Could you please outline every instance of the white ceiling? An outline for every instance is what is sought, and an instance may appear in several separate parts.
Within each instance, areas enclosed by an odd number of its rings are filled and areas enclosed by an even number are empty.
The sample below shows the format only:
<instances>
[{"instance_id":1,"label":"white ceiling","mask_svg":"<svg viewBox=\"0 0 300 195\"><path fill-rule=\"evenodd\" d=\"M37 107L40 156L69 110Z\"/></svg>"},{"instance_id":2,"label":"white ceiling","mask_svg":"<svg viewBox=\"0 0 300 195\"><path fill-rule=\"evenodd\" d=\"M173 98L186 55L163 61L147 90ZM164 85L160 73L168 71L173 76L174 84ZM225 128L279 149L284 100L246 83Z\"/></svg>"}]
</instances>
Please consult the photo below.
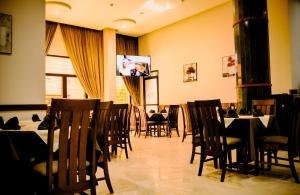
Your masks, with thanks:
<instances>
[{"instance_id":1,"label":"white ceiling","mask_svg":"<svg viewBox=\"0 0 300 195\"><path fill-rule=\"evenodd\" d=\"M184 0L180 5L173 9L162 12L158 12L152 11L144 7L144 5L147 0L59 0L69 4L72 8L68 14L64 16L57 16L50 13L46 6L46 20L54 21L73 25L95 29L116 28L113 21L122 18L129 18L135 20L136 24L131 28L124 30L119 29L119 33L134 36L139 36L150 32L196 14L219 5L230 0Z\"/></svg>"}]
</instances>

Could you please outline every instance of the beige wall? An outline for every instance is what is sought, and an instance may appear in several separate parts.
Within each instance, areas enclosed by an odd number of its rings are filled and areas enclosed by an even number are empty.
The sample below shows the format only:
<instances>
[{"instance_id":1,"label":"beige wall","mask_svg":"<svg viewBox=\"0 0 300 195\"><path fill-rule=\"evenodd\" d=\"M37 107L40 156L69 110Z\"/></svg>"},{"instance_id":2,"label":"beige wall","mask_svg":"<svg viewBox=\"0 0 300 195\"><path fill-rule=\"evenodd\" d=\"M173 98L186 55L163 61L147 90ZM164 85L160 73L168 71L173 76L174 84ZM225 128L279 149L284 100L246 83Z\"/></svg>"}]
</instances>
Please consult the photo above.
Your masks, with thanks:
<instances>
[{"instance_id":1,"label":"beige wall","mask_svg":"<svg viewBox=\"0 0 300 195\"><path fill-rule=\"evenodd\" d=\"M198 99L207 99L220 98L224 102L236 102L235 77L222 78L222 56L226 56L234 54L234 35L232 26L233 22L232 7L231 3L227 3L212 9L148 34L139 38L139 55L151 55L152 70L159 70L159 88L160 104L177 104ZM194 82L183 83L183 65L196 61L198 72L198 80Z\"/></svg>"},{"instance_id":2,"label":"beige wall","mask_svg":"<svg viewBox=\"0 0 300 195\"><path fill-rule=\"evenodd\" d=\"M235 77L223 78L221 60L222 56L231 55L235 53L234 44L234 35L232 26L233 22L232 4L229 2L212 9L145 35L139 38L139 53L142 55L150 55L152 62L152 69L159 70L160 103L165 104L182 103L190 100L201 99L221 98L221 102L236 102ZM287 0L268 0L269 16L270 55L272 92L275 93L287 93L291 86L291 65L288 18L288 8ZM198 82L183 83L182 66L191 62L197 62L198 66Z\"/></svg>"},{"instance_id":3,"label":"beige wall","mask_svg":"<svg viewBox=\"0 0 300 195\"><path fill-rule=\"evenodd\" d=\"M272 94L283 93L288 93L290 88L292 87L291 57L291 50L289 29L288 6L288 0L268 0L269 31L270 56L271 81L272 85Z\"/></svg>"},{"instance_id":4,"label":"beige wall","mask_svg":"<svg viewBox=\"0 0 300 195\"><path fill-rule=\"evenodd\" d=\"M12 54L8 55L0 54L0 104L38 104L45 103L45 62L44 51L45 29L45 0L29 0L25 1L15 0L0 0L0 12L12 15Z\"/></svg>"}]
</instances>

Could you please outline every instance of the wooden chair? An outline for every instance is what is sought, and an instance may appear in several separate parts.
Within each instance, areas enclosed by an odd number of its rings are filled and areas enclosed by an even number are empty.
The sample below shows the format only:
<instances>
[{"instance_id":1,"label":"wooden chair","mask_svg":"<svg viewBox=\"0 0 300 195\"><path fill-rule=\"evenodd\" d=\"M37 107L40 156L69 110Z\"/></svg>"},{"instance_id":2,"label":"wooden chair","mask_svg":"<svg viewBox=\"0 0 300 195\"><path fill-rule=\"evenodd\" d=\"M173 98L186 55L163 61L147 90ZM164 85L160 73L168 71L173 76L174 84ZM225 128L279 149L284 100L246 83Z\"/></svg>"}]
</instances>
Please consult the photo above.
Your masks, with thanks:
<instances>
[{"instance_id":1,"label":"wooden chair","mask_svg":"<svg viewBox=\"0 0 300 195\"><path fill-rule=\"evenodd\" d=\"M192 128L191 119L188 106L187 104L183 104L181 105L183 120L183 127L184 125L183 131L183 135L182 142L184 142L184 140L188 135L192 135Z\"/></svg>"},{"instance_id":2,"label":"wooden chair","mask_svg":"<svg viewBox=\"0 0 300 195\"><path fill-rule=\"evenodd\" d=\"M163 121L162 124L164 126L166 126L167 131L167 135L168 134L170 138L171 136L171 132L172 130L176 130L178 137L179 137L178 123L178 119L179 105L170 105L169 108L168 115L168 119L167 121Z\"/></svg>"},{"instance_id":3,"label":"wooden chair","mask_svg":"<svg viewBox=\"0 0 300 195\"><path fill-rule=\"evenodd\" d=\"M290 123L287 128L290 128L288 132L288 136L280 136L282 135L274 136L265 136L261 138L259 144L260 154L264 154L265 149L267 152L267 162L264 161L264 155L261 155L260 163L261 163L263 168L263 164L268 164L270 170L272 165L286 167L290 168L296 183L299 183L299 178L296 171L295 167L294 162L300 162L299 160L294 160L294 158L299 157L300 153L300 98L296 98L293 107L292 111L292 115ZM272 156L274 149L275 151L280 150L287 151L288 155L287 154L288 158L282 157ZM272 159L284 160L289 162L289 165L278 163L280 162L272 162Z\"/></svg>"},{"instance_id":4,"label":"wooden chair","mask_svg":"<svg viewBox=\"0 0 300 195\"><path fill-rule=\"evenodd\" d=\"M110 179L108 167L108 159L109 155L108 144L108 135L110 120L109 118L110 114L110 110L113 103L112 101L108 102L100 102L97 106L96 126L97 132L97 141L98 145L100 148L100 150L96 152L97 162L97 167L102 168L103 170L104 176L99 178L97 178L97 181L105 180L110 193L114 193Z\"/></svg>"},{"instance_id":5,"label":"wooden chair","mask_svg":"<svg viewBox=\"0 0 300 195\"><path fill-rule=\"evenodd\" d=\"M200 152L196 152L196 150L199 146L199 151L200 149L201 143L203 143L203 125L201 121L201 118L199 117L200 118L199 123L200 121L200 126L198 123L198 117L197 113L196 106L195 102L187 102L189 114L190 116L192 128L192 151L190 163L192 164L194 159L195 154L201 154ZM199 133L201 132L202 134Z\"/></svg>"},{"instance_id":6,"label":"wooden chair","mask_svg":"<svg viewBox=\"0 0 300 195\"><path fill-rule=\"evenodd\" d=\"M252 100L252 111L259 110L261 111L263 115L271 115L275 116L271 119L273 120L277 120L276 113L276 99L263 99L261 100ZM268 123L270 124L274 124L276 125L272 127L268 126L267 129L268 127L267 131L271 132L275 132L279 130L278 124L277 121L276 122ZM275 150L271 152L273 152L276 160L277 163L278 161L276 157L278 152ZM260 153L260 158L264 158L263 156L267 154ZM273 129L274 129L275 127L275 130L270 130Z\"/></svg>"},{"instance_id":7,"label":"wooden chair","mask_svg":"<svg viewBox=\"0 0 300 195\"><path fill-rule=\"evenodd\" d=\"M127 134L126 136L126 140L129 146L129 148L132 152L132 147L130 137L130 126L132 110L133 106L131 105L129 105L128 108L127 116L126 121L126 126L125 133Z\"/></svg>"},{"instance_id":8,"label":"wooden chair","mask_svg":"<svg viewBox=\"0 0 300 195\"><path fill-rule=\"evenodd\" d=\"M48 130L48 157L47 161L36 164L33 168L33 176L36 180L33 182L36 186L34 191L43 194L71 194L84 191L84 190L91 189L91 194L96 194L96 175L96 158L95 154L96 150L96 136L97 132L95 128L95 115L97 114L96 105L99 100L80 100L58 99L53 99L51 104L50 115L50 126ZM57 158L54 154L54 136L56 117L59 119L59 145L57 153ZM90 118L92 112L92 120Z\"/></svg>"},{"instance_id":9,"label":"wooden chair","mask_svg":"<svg viewBox=\"0 0 300 195\"><path fill-rule=\"evenodd\" d=\"M142 132L145 132L145 136L146 138L148 134L149 136L154 130L156 125L155 121L149 121L146 113L144 107L140 106L138 108L138 115L137 113L138 118L136 119L138 119L137 124L138 122L138 136L140 136Z\"/></svg>"},{"instance_id":10,"label":"wooden chair","mask_svg":"<svg viewBox=\"0 0 300 195\"><path fill-rule=\"evenodd\" d=\"M111 153L117 155L117 149L118 147L125 150L125 153L127 159L128 157L128 151L127 147L128 139L128 124L127 126L128 121L127 116L128 118L128 104L114 104L111 106L110 119L110 125L108 142L111 147ZM109 159L110 161L110 156Z\"/></svg>"},{"instance_id":11,"label":"wooden chair","mask_svg":"<svg viewBox=\"0 0 300 195\"><path fill-rule=\"evenodd\" d=\"M203 132L205 142L201 146L201 156L199 170L198 175L201 176L204 162L211 160L219 159L220 163L220 166L222 170L221 178L221 182L224 182L227 165L227 157L231 158L229 155L233 149L241 149L245 147L245 143L242 142L240 138L228 137L226 136L225 129L223 111L221 107L221 103L219 99L216 100L210 100L196 101L196 106L198 113L200 113L204 128L204 134ZM207 156L212 156L212 158L206 159Z\"/></svg>"},{"instance_id":12,"label":"wooden chair","mask_svg":"<svg viewBox=\"0 0 300 195\"><path fill-rule=\"evenodd\" d=\"M266 99L262 100L252 100L252 111L257 110L259 110L263 113L261 114L268 115L276 115L276 99Z\"/></svg>"}]
</instances>

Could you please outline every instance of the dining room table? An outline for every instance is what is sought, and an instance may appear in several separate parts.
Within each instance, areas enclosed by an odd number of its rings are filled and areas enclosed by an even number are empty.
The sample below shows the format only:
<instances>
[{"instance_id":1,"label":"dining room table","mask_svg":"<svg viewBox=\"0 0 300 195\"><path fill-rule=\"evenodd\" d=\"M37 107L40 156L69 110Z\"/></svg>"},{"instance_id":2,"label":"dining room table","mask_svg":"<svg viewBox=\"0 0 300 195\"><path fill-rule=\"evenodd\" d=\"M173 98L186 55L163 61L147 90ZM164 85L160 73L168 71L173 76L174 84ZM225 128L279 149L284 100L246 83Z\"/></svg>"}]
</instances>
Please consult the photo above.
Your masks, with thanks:
<instances>
[{"instance_id":1,"label":"dining room table","mask_svg":"<svg viewBox=\"0 0 300 195\"><path fill-rule=\"evenodd\" d=\"M276 117L275 115L267 115L256 117L252 115L239 115L238 117L232 118L224 118L225 127L227 136L236 137L241 139L246 142L246 150L244 154L238 153L237 154L238 161L245 162L244 157L248 163L255 161L258 156L256 148L257 148L257 142L259 137L269 135L277 135L279 132Z\"/></svg>"},{"instance_id":2,"label":"dining room table","mask_svg":"<svg viewBox=\"0 0 300 195\"><path fill-rule=\"evenodd\" d=\"M148 112L147 115L147 121L148 121L152 122L152 126L154 126L154 131L157 132L157 136L160 137L161 137L161 133L163 122L167 121L168 119L168 113L166 112Z\"/></svg>"},{"instance_id":3,"label":"dining room table","mask_svg":"<svg viewBox=\"0 0 300 195\"><path fill-rule=\"evenodd\" d=\"M0 194L9 192L9 194L30 194L31 192L30 185L31 187L31 171L33 164L46 160L47 156L47 145L41 137L34 131L7 130L0 130L0 183L1 187L0 190Z\"/></svg>"}]
</instances>

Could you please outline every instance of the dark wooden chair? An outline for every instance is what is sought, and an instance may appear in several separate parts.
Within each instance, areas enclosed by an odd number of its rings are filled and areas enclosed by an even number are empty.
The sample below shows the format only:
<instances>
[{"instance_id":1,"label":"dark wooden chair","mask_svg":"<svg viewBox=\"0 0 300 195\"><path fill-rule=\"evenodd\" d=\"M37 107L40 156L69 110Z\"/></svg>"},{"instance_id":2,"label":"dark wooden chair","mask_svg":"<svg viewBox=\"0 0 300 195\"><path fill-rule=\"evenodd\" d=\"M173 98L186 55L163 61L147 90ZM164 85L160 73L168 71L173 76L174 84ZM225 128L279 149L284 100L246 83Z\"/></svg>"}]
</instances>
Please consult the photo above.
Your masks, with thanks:
<instances>
[{"instance_id":1,"label":"dark wooden chair","mask_svg":"<svg viewBox=\"0 0 300 195\"><path fill-rule=\"evenodd\" d=\"M108 146L108 135L110 120L109 115L110 117L110 110L113 103L112 101L108 102L100 102L97 106L96 126L97 132L97 141L98 145L100 148L100 150L96 152L97 162L97 167L102 168L104 175L105 176L97 178L97 181L105 180L110 193L114 193L112 186L109 174L108 165L108 159L109 155Z\"/></svg>"},{"instance_id":2,"label":"dark wooden chair","mask_svg":"<svg viewBox=\"0 0 300 195\"><path fill-rule=\"evenodd\" d=\"M156 126L156 123L157 122L148 120L148 117L144 108L145 107L139 106L138 109L137 118L138 132L138 136L140 136L142 132L145 132L145 136L146 138L148 134L149 136L155 130Z\"/></svg>"},{"instance_id":3,"label":"dark wooden chair","mask_svg":"<svg viewBox=\"0 0 300 195\"><path fill-rule=\"evenodd\" d=\"M279 131L278 122L277 124L276 107L277 103L275 98L273 99L268 99L252 100L252 112L255 112L256 110L260 110L263 115L273 115L272 119L271 120L275 120L275 122L272 122L270 121L269 124L275 124L275 126L273 125L272 127L268 125L267 130L268 131L267 133L268 135L268 132L275 132ZM276 162L278 162L277 157L276 159L277 153L276 149L272 151L274 154ZM263 159L266 154L260 153L260 158ZM269 152L271 152L270 150Z\"/></svg>"},{"instance_id":4,"label":"dark wooden chair","mask_svg":"<svg viewBox=\"0 0 300 195\"><path fill-rule=\"evenodd\" d=\"M184 140L188 135L192 135L192 128L191 119L188 106L187 104L183 104L181 105L183 120L183 135L182 142L184 142Z\"/></svg>"},{"instance_id":5,"label":"dark wooden chair","mask_svg":"<svg viewBox=\"0 0 300 195\"><path fill-rule=\"evenodd\" d=\"M48 130L48 157L47 161L36 164L33 168L33 175L35 188L34 191L41 194L72 194L84 191L84 190L91 189L91 194L96 194L96 158L95 154L96 150L96 136L97 132L95 128L95 114L97 114L96 105L99 100L80 100L58 99L53 99L51 104L50 115L50 126ZM59 133L59 146L57 152L57 156L54 155L54 134L57 116L58 117ZM90 117L92 112L92 120Z\"/></svg>"},{"instance_id":6,"label":"dark wooden chair","mask_svg":"<svg viewBox=\"0 0 300 195\"><path fill-rule=\"evenodd\" d=\"M276 115L276 99L265 99L261 100L252 100L252 111L257 110L259 110L263 113L261 114L268 115Z\"/></svg>"},{"instance_id":7,"label":"dark wooden chair","mask_svg":"<svg viewBox=\"0 0 300 195\"><path fill-rule=\"evenodd\" d=\"M296 171L295 167L294 162L300 162L299 160L294 160L294 158L299 157L300 151L300 98L296 98L292 109L292 113L290 121L290 125L287 126L288 130L288 136L277 135L273 136L265 136L261 138L259 144L260 154L264 154L264 151L267 151L267 162L264 161L264 155L261 155L260 162L263 168L263 164L267 164L271 170L271 165L287 167L291 169L292 175L294 178L296 183L299 183L299 178ZM272 156L272 154L276 154L272 151L276 151L279 150L287 151L289 157L282 157ZM283 164L277 161L273 162L272 163L272 159L276 159L290 162L289 165Z\"/></svg>"},{"instance_id":8,"label":"dark wooden chair","mask_svg":"<svg viewBox=\"0 0 300 195\"><path fill-rule=\"evenodd\" d=\"M142 127L142 122L141 115L139 109L139 107L137 106L133 106L133 110L132 108L134 121L133 123L133 127L135 130L135 134L134 134L135 136L140 134Z\"/></svg>"},{"instance_id":9,"label":"dark wooden chair","mask_svg":"<svg viewBox=\"0 0 300 195\"><path fill-rule=\"evenodd\" d=\"M125 150L125 154L127 159L128 157L128 151L127 147L129 130L128 127L128 118L127 120L128 114L128 104L114 104L111 106L110 117L110 124L108 141L108 145L111 146L111 153L117 155L117 149L118 147ZM110 156L109 159L110 161Z\"/></svg>"},{"instance_id":10,"label":"dark wooden chair","mask_svg":"<svg viewBox=\"0 0 300 195\"><path fill-rule=\"evenodd\" d=\"M196 106L195 102L187 102L189 114L190 116L192 128L192 151L190 163L192 164L193 163L195 154L201 154L200 152L196 152L196 150L199 146L199 149L200 151L201 143L203 143L203 125L201 121L201 117L199 122L202 124L198 125L198 117L197 113ZM199 133L201 132L202 134Z\"/></svg>"},{"instance_id":11,"label":"dark wooden chair","mask_svg":"<svg viewBox=\"0 0 300 195\"><path fill-rule=\"evenodd\" d=\"M133 111L132 109L133 107L132 105L128 105L128 112L127 112L125 132L127 134L126 136L126 140L129 146L129 148L132 152L132 146L131 142L130 135L131 115Z\"/></svg>"},{"instance_id":12,"label":"dark wooden chair","mask_svg":"<svg viewBox=\"0 0 300 195\"><path fill-rule=\"evenodd\" d=\"M227 165L227 157L232 158L229 155L233 149L237 149L241 150L245 147L245 143L242 142L241 139L232 137L227 137L225 132L224 117L224 113L222 109L220 100L218 99L216 100L210 100L196 101L196 105L197 111L201 116L201 120L203 124L204 130L204 134L203 132L205 142L201 146L201 156L199 170L198 175L201 176L203 168L204 162L211 160L219 159L220 163L220 166L222 170L221 178L221 182L223 182L225 178L226 171ZM207 160L207 156L211 156L213 157Z\"/></svg>"},{"instance_id":13,"label":"dark wooden chair","mask_svg":"<svg viewBox=\"0 0 300 195\"><path fill-rule=\"evenodd\" d=\"M169 108L168 112L168 116L167 121L163 121L161 124L163 127L164 125L167 131L167 135L168 134L170 138L172 134L172 130L176 130L178 137L181 135L179 135L178 124L178 119L179 105L170 105Z\"/></svg>"}]
</instances>

